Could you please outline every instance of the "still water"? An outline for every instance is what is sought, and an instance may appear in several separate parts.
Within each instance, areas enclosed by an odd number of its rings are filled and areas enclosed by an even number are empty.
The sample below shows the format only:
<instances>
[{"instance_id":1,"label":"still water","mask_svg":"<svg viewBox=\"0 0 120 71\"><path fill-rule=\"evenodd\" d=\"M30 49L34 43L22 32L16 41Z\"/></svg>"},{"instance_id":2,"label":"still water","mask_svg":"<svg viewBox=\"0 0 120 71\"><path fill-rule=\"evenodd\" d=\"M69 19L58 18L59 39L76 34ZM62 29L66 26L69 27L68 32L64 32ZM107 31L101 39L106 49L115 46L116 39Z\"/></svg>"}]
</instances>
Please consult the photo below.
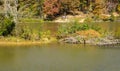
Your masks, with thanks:
<instances>
[{"instance_id":1,"label":"still water","mask_svg":"<svg viewBox=\"0 0 120 71\"><path fill-rule=\"evenodd\" d=\"M52 44L43 45L37 46L3 46L5 47L1 46L0 49L0 71L120 71L120 55L119 57L120 51L120 46L112 47L105 47L91 46L87 45L85 46L81 45L65 44L52 43Z\"/></svg>"}]
</instances>

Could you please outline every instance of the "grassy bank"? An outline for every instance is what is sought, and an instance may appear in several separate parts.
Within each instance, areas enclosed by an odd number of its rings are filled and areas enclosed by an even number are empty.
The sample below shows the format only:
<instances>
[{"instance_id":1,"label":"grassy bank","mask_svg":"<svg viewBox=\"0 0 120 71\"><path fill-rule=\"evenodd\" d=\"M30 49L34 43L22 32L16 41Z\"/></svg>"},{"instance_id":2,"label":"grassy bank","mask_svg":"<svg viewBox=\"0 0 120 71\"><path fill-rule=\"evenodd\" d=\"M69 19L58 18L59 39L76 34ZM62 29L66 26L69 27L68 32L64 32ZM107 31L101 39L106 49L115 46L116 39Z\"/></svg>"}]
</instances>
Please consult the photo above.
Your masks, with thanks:
<instances>
[{"instance_id":1,"label":"grassy bank","mask_svg":"<svg viewBox=\"0 0 120 71\"><path fill-rule=\"evenodd\" d=\"M57 38L51 37L50 39L46 38L42 38L41 40L26 40L21 38L11 37L3 37L5 38L1 38L0 41L0 46L10 46L8 45L12 46L10 45L14 46L17 45L21 46L30 45L39 45L46 44L58 41L55 39Z\"/></svg>"}]
</instances>

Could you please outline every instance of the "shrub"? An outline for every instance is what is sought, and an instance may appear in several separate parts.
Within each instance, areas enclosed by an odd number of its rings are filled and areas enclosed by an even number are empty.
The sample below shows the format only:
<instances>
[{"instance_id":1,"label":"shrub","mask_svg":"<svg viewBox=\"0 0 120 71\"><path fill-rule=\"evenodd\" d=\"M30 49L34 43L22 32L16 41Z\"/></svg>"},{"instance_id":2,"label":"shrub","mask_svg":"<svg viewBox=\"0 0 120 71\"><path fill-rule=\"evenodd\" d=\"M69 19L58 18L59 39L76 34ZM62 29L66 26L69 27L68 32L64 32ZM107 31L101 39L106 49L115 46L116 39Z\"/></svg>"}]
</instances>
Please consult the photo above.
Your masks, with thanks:
<instances>
[{"instance_id":1,"label":"shrub","mask_svg":"<svg viewBox=\"0 0 120 71\"><path fill-rule=\"evenodd\" d=\"M104 5L101 3L96 3L93 10L93 14L98 15L98 16L104 12Z\"/></svg>"},{"instance_id":2,"label":"shrub","mask_svg":"<svg viewBox=\"0 0 120 71\"><path fill-rule=\"evenodd\" d=\"M30 28L29 26L25 25L23 25L25 26L19 29L22 29L16 32L20 34L17 34L18 36L26 40L39 40L40 38L39 39L39 35L38 31L35 30Z\"/></svg>"},{"instance_id":3,"label":"shrub","mask_svg":"<svg viewBox=\"0 0 120 71\"><path fill-rule=\"evenodd\" d=\"M30 29L26 26L22 29L21 37L27 40L30 40L31 38L31 33L32 33Z\"/></svg>"},{"instance_id":4,"label":"shrub","mask_svg":"<svg viewBox=\"0 0 120 71\"><path fill-rule=\"evenodd\" d=\"M117 9L118 12L120 12L120 4L118 4Z\"/></svg>"},{"instance_id":5,"label":"shrub","mask_svg":"<svg viewBox=\"0 0 120 71\"><path fill-rule=\"evenodd\" d=\"M59 26L58 31L58 35L64 36L70 34L74 33L79 30L81 30L81 26L78 22L74 21L76 22L69 23L65 23Z\"/></svg>"},{"instance_id":6,"label":"shrub","mask_svg":"<svg viewBox=\"0 0 120 71\"><path fill-rule=\"evenodd\" d=\"M0 36L6 36L10 34L11 34L11 33L15 26L15 23L11 20L13 19L9 18L3 17L3 15L0 15Z\"/></svg>"},{"instance_id":7,"label":"shrub","mask_svg":"<svg viewBox=\"0 0 120 71\"><path fill-rule=\"evenodd\" d=\"M15 29L12 34L13 34L13 36L19 37L24 39L27 40L34 40L32 41L36 40L39 40L40 38L39 32L41 32L43 28L43 23L44 23L41 19L41 21L37 19L22 19L21 22L23 23L19 23L17 24Z\"/></svg>"},{"instance_id":8,"label":"shrub","mask_svg":"<svg viewBox=\"0 0 120 71\"><path fill-rule=\"evenodd\" d=\"M90 29L90 26L87 24L82 24L81 27L80 31L81 30L86 30Z\"/></svg>"},{"instance_id":9,"label":"shrub","mask_svg":"<svg viewBox=\"0 0 120 71\"><path fill-rule=\"evenodd\" d=\"M64 36L75 33L78 31L82 31L92 29L96 31L100 31L98 30L102 29L98 26L93 25L95 24L89 24L85 23L81 24L78 22L74 22L72 23L68 23L60 25L58 29L58 35L60 36Z\"/></svg>"},{"instance_id":10,"label":"shrub","mask_svg":"<svg viewBox=\"0 0 120 71\"><path fill-rule=\"evenodd\" d=\"M50 39L51 31L50 30L46 30L48 31L40 32L39 35L40 39L45 38L46 38Z\"/></svg>"},{"instance_id":11,"label":"shrub","mask_svg":"<svg viewBox=\"0 0 120 71\"><path fill-rule=\"evenodd\" d=\"M79 35L81 35L87 37L100 37L101 36L99 32L95 31L96 30L88 29L90 30L80 31L75 32Z\"/></svg>"},{"instance_id":12,"label":"shrub","mask_svg":"<svg viewBox=\"0 0 120 71\"><path fill-rule=\"evenodd\" d=\"M91 25L91 29L95 30L96 31L102 30L101 29L101 27L93 24Z\"/></svg>"}]
</instances>

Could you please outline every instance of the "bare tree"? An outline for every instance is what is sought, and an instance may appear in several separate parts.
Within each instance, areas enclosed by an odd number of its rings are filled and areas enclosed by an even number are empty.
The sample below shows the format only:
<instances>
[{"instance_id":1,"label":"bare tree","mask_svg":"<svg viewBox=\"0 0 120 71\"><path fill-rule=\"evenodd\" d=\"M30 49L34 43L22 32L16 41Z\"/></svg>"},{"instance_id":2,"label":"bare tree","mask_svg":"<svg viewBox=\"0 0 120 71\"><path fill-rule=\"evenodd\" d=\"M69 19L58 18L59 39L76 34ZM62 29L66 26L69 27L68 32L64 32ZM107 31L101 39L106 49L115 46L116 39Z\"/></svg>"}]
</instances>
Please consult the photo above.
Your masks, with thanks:
<instances>
[{"instance_id":1,"label":"bare tree","mask_svg":"<svg viewBox=\"0 0 120 71\"><path fill-rule=\"evenodd\" d=\"M16 24L18 21L18 13L17 8L18 4L18 0L4 0L4 8L5 16L8 17L12 16L13 18L13 20Z\"/></svg>"}]
</instances>

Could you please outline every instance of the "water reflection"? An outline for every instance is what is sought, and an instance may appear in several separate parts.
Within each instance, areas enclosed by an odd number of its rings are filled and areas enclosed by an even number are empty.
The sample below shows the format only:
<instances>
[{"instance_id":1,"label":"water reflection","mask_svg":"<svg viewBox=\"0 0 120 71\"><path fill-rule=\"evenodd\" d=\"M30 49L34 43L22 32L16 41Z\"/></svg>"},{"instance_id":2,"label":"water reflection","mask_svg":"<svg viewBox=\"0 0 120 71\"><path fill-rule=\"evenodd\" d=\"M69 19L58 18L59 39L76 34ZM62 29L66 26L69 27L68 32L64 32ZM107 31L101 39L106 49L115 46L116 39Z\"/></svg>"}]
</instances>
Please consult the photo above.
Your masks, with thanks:
<instances>
[{"instance_id":1,"label":"water reflection","mask_svg":"<svg viewBox=\"0 0 120 71\"><path fill-rule=\"evenodd\" d=\"M99 47L86 45L85 47L82 47L82 45L78 45L64 44L59 44L56 43L52 44L37 46L32 46L28 48L24 47L15 47L11 48L3 47L5 48L0 48L0 71L118 71L120 70L120 66L119 62L120 60L119 53L120 55L120 51L119 49L113 50L115 49L104 49Z\"/></svg>"}]
</instances>

